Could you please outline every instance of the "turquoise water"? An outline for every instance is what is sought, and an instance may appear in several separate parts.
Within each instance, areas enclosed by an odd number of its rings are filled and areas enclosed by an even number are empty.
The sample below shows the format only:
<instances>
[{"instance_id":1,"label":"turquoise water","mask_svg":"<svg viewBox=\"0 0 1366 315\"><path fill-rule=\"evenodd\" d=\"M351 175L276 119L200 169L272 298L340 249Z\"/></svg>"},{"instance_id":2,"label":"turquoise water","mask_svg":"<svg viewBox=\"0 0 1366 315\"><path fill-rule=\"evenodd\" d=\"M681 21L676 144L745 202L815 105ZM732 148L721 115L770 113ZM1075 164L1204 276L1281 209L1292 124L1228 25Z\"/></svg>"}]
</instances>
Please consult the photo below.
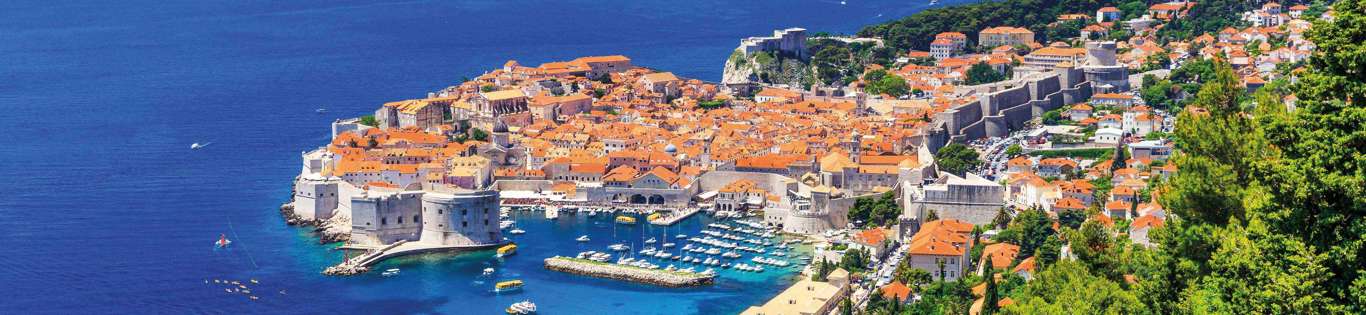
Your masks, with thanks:
<instances>
[{"instance_id":1,"label":"turquoise water","mask_svg":"<svg viewBox=\"0 0 1366 315\"><path fill-rule=\"evenodd\" d=\"M327 143L328 122L370 113L383 102L421 96L516 59L526 65L590 55L625 54L638 64L706 80L719 80L723 62L742 37L770 34L773 29L800 26L813 30L850 33L863 26L923 10L926 1L840 1L774 0L744 1L361 1L351 0L70 1L0 0L0 165L0 288L0 309L7 313L108 314L179 314L224 313L319 314L497 313L513 301L530 297L551 313L727 313L766 300L784 284L779 274L727 275L715 286L692 289L663 289L540 271L540 258L573 252L577 245L560 238L584 232L555 230L588 229L603 247L611 230L564 222L530 223L522 255L507 260L505 270L529 281L522 295L494 296L472 282L488 256L471 255L448 259L424 258L395 263L404 270L400 277L324 277L318 272L342 258L334 245L319 245L309 231L284 225L276 209L289 195L289 180L299 173L301 152ZM254 278L261 283L248 286L260 298L254 301L205 280ZM229 233L235 244L229 251L211 249L219 233ZM213 142L203 150L188 150L194 142Z\"/></svg>"}]
</instances>

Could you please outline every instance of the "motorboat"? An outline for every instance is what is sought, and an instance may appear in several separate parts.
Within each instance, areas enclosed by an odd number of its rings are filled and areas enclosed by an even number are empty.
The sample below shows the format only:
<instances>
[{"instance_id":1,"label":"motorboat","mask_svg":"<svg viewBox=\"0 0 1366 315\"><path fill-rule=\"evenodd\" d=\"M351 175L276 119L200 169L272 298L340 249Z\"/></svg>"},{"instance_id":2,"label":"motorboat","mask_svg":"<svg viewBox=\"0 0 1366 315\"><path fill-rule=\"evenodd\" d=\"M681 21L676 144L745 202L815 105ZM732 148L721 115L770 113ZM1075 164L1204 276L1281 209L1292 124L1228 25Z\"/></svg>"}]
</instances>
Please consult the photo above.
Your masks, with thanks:
<instances>
[{"instance_id":1,"label":"motorboat","mask_svg":"<svg viewBox=\"0 0 1366 315\"><path fill-rule=\"evenodd\" d=\"M502 281L495 284L495 292L500 293L513 291L521 289L524 285L523 281L519 280L510 280L506 281Z\"/></svg>"},{"instance_id":2,"label":"motorboat","mask_svg":"<svg viewBox=\"0 0 1366 315\"><path fill-rule=\"evenodd\" d=\"M652 237L644 241L645 244L653 244L657 242L657 240L656 239Z\"/></svg>"},{"instance_id":3,"label":"motorboat","mask_svg":"<svg viewBox=\"0 0 1366 315\"><path fill-rule=\"evenodd\" d=\"M497 253L496 256L500 258L509 256L515 254L517 249L518 248L516 244L508 244L497 249Z\"/></svg>"},{"instance_id":4,"label":"motorboat","mask_svg":"<svg viewBox=\"0 0 1366 315\"><path fill-rule=\"evenodd\" d=\"M487 276L488 276L492 275L495 271L495 269L490 267L491 268L487 268L483 269L482 275Z\"/></svg>"},{"instance_id":5,"label":"motorboat","mask_svg":"<svg viewBox=\"0 0 1366 315\"><path fill-rule=\"evenodd\" d=\"M218 248L225 248L231 245L232 242L228 239L226 238L225 234L220 234L220 239L215 242L215 246Z\"/></svg>"},{"instance_id":6,"label":"motorboat","mask_svg":"<svg viewBox=\"0 0 1366 315\"><path fill-rule=\"evenodd\" d=\"M193 143L192 144L190 147L192 150L195 150L203 148L211 144L211 142L202 144L197 142Z\"/></svg>"},{"instance_id":7,"label":"motorboat","mask_svg":"<svg viewBox=\"0 0 1366 315\"><path fill-rule=\"evenodd\" d=\"M400 273L400 269L396 268L390 268L392 269L388 269L383 272L382 271L382 276L389 277L395 276L399 274Z\"/></svg>"},{"instance_id":8,"label":"motorboat","mask_svg":"<svg viewBox=\"0 0 1366 315\"><path fill-rule=\"evenodd\" d=\"M671 248L675 247L676 244L671 242L669 243L664 243L662 246L665 248Z\"/></svg>"},{"instance_id":9,"label":"motorboat","mask_svg":"<svg viewBox=\"0 0 1366 315\"><path fill-rule=\"evenodd\" d=\"M609 250L621 252L622 251L626 251L630 249L628 246L624 244L619 243L617 244L613 244L609 246Z\"/></svg>"},{"instance_id":10,"label":"motorboat","mask_svg":"<svg viewBox=\"0 0 1366 315\"><path fill-rule=\"evenodd\" d=\"M586 242L590 241L590 240L589 236L585 235L579 236L581 237L576 238L576 241L581 242Z\"/></svg>"},{"instance_id":11,"label":"motorboat","mask_svg":"<svg viewBox=\"0 0 1366 315\"><path fill-rule=\"evenodd\" d=\"M525 301L515 303L509 306L506 310L507 314L519 315L532 314L536 313L537 309L536 305L528 300L523 300Z\"/></svg>"},{"instance_id":12,"label":"motorboat","mask_svg":"<svg viewBox=\"0 0 1366 315\"><path fill-rule=\"evenodd\" d=\"M617 216L615 219L616 223L623 224L636 224L637 222L636 218L630 216L620 215L622 216Z\"/></svg>"}]
</instances>

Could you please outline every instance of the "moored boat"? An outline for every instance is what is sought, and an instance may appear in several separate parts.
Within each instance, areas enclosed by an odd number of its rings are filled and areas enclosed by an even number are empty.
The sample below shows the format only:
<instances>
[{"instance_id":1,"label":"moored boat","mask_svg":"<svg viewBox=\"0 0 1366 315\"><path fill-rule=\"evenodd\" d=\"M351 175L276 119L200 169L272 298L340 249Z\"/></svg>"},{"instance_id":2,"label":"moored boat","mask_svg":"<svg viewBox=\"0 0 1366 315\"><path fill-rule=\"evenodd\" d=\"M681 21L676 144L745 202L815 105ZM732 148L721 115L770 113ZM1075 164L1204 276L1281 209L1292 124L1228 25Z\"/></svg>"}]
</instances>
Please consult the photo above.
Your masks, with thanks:
<instances>
[{"instance_id":1,"label":"moored boat","mask_svg":"<svg viewBox=\"0 0 1366 315\"><path fill-rule=\"evenodd\" d=\"M523 281L519 280L510 280L506 281L502 281L495 284L495 292L499 293L513 291L521 289L524 285Z\"/></svg>"}]
</instances>

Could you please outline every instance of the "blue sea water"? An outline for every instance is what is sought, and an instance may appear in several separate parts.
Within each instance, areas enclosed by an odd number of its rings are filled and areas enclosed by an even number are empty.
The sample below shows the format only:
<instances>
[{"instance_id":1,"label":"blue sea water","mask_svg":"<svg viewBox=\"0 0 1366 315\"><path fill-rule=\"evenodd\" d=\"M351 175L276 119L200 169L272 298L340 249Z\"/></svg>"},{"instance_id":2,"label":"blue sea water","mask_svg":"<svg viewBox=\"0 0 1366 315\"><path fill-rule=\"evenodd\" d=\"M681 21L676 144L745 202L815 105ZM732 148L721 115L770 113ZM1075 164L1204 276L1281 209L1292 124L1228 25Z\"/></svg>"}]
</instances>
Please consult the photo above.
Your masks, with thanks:
<instances>
[{"instance_id":1,"label":"blue sea water","mask_svg":"<svg viewBox=\"0 0 1366 315\"><path fill-rule=\"evenodd\" d=\"M590 223L524 218L529 227L522 253L499 266L501 275L527 279L527 289L517 295L495 296L473 278L490 260L489 254L409 258L387 264L404 270L400 276L323 277L318 271L342 258L341 253L319 244L309 231L284 225L275 208L289 196L289 180L299 171L300 152L327 142L327 123L337 118L367 114L382 102L420 96L515 59L529 65L587 55L624 54L640 65L669 70L686 77L719 80L722 63L741 37L767 34L774 29L794 26L841 33L924 9L927 1L715 1L236 1L0 1L0 238L0 310L6 313L332 313L389 314L422 313L491 314L522 298L536 301L545 313L585 314L732 313L766 300L790 282L778 273L731 276L712 288L666 289L550 273L538 269L541 257L573 254L578 244L565 243L566 235L611 233ZM252 287L261 298L253 301L205 283L205 279L259 279ZM233 249L216 251L210 246L221 232L235 239ZM202 150L188 150L194 142L213 143Z\"/></svg>"}]
</instances>

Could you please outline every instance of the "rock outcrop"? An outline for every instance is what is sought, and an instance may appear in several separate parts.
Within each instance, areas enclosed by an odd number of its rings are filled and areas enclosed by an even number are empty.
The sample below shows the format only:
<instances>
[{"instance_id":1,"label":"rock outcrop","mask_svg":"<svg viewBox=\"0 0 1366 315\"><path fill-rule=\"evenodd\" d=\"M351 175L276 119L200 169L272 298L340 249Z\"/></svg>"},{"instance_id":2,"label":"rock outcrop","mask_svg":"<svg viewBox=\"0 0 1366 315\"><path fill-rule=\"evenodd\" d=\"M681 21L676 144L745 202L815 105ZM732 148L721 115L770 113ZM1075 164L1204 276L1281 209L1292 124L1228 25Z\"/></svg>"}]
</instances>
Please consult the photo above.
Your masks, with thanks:
<instances>
[{"instance_id":1,"label":"rock outcrop","mask_svg":"<svg viewBox=\"0 0 1366 315\"><path fill-rule=\"evenodd\" d=\"M729 85L742 84L787 84L791 86L801 86L810 81L808 65L800 59L789 57L784 57L767 52L763 52L747 55L736 49L725 64L721 83Z\"/></svg>"}]
</instances>

